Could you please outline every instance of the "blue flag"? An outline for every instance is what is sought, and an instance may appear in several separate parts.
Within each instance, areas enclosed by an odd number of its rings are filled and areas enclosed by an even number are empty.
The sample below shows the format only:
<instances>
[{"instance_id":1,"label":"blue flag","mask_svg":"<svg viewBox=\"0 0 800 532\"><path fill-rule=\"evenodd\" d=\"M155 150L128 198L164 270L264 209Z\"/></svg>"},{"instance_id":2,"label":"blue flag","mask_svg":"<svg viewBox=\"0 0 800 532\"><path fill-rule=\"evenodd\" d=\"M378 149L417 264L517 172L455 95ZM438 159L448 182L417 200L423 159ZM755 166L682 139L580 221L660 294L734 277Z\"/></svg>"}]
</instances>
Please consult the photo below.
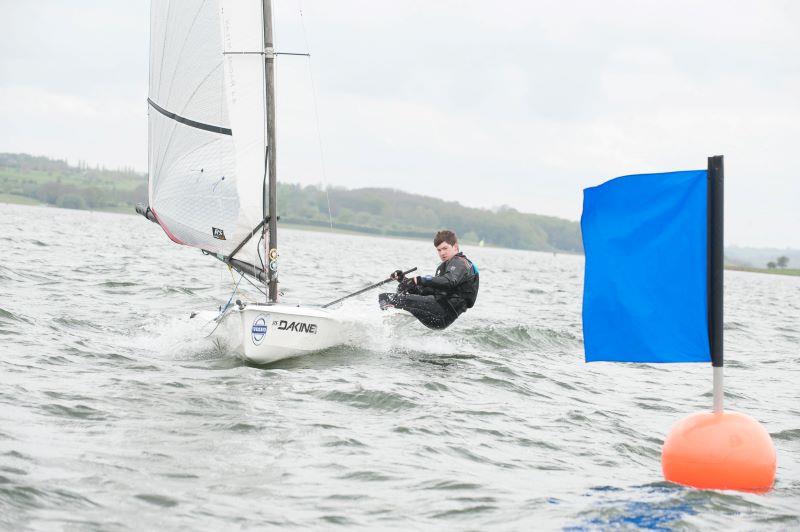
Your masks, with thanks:
<instances>
[{"instance_id":1,"label":"blue flag","mask_svg":"<svg viewBox=\"0 0 800 532\"><path fill-rule=\"evenodd\" d=\"M583 304L583 330L586 361L659 362L710 362L707 307L707 170L623 176L585 190L581 226L585 257L585 270Z\"/></svg>"}]
</instances>

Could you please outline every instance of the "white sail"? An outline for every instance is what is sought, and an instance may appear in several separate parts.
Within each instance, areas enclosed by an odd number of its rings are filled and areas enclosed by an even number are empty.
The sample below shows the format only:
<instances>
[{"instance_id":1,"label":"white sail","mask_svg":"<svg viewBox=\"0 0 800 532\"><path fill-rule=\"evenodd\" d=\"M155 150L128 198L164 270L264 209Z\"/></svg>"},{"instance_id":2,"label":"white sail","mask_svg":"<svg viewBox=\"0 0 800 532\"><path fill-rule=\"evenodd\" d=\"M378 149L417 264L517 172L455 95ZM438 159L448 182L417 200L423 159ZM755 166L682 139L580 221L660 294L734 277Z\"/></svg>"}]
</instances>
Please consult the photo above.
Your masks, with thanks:
<instances>
[{"instance_id":1,"label":"white sail","mask_svg":"<svg viewBox=\"0 0 800 532\"><path fill-rule=\"evenodd\" d=\"M265 120L262 15L260 2L248 0L153 0L151 6L150 84L149 93L149 205L165 232L174 241L228 256L249 235L262 219L265 138L264 127Z\"/></svg>"}]
</instances>

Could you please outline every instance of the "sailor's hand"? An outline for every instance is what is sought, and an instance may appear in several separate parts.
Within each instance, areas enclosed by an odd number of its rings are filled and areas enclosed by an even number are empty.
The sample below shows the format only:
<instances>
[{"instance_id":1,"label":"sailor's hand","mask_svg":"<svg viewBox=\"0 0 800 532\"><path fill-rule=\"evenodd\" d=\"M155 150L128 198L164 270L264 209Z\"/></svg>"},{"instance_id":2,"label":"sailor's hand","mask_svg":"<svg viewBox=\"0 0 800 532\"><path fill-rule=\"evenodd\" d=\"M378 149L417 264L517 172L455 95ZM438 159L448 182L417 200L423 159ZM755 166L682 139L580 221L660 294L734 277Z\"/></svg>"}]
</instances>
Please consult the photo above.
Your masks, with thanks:
<instances>
[{"instance_id":1,"label":"sailor's hand","mask_svg":"<svg viewBox=\"0 0 800 532\"><path fill-rule=\"evenodd\" d=\"M399 282L403 281L404 280L404 276L403 271L399 269L391 273L390 278Z\"/></svg>"}]
</instances>

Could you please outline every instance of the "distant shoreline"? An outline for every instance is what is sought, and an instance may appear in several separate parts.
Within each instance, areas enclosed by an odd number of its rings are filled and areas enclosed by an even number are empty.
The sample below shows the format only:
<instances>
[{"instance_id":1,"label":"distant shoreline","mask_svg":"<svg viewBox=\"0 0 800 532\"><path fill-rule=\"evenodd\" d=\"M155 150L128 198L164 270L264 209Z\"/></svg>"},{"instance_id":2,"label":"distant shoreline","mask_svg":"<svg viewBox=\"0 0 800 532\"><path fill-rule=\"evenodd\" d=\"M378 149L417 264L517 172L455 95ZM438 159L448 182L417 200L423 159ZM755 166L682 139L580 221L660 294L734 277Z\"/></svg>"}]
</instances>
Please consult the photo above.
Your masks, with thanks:
<instances>
[{"instance_id":1,"label":"distant shoreline","mask_svg":"<svg viewBox=\"0 0 800 532\"><path fill-rule=\"evenodd\" d=\"M381 234L373 232L363 232L347 229L340 229L335 226L332 230L326 225L318 225L306 224L289 221L283 221L280 226L295 230L317 232L333 232L337 234L420 241L426 242L431 241L433 234L428 238L401 235ZM32 198L10 194L0 194L0 204L11 204L33 206L89 212L102 212L125 215L140 216L133 211L133 207L129 207L113 209L104 208L92 209L76 209L61 207L38 201ZM459 239L461 243L473 247L477 247L497 249L506 249L518 251L531 251L539 253L553 253L552 251L542 250L523 250L487 244L482 246L477 242L463 239ZM582 255L582 253L563 251L556 251L557 254L570 255Z\"/></svg>"},{"instance_id":2,"label":"distant shoreline","mask_svg":"<svg viewBox=\"0 0 800 532\"><path fill-rule=\"evenodd\" d=\"M772 269L766 268L759 268L730 265L726 265L724 269L732 271L741 271L755 273L760 273L791 276L800 276L800 269L784 268L776 268Z\"/></svg>"},{"instance_id":3,"label":"distant shoreline","mask_svg":"<svg viewBox=\"0 0 800 532\"><path fill-rule=\"evenodd\" d=\"M791 276L800 276L800 269L784 268L768 269L742 266L727 264L725 270ZM35 206L42 206L50 208L64 208L37 201L32 198L10 194L0 194L0 204L13 204ZM337 234L373 237L427 241L425 238L412 236L377 234L373 232L363 232L346 229L339 229L334 226L333 232ZM287 221L281 223L285 227L296 230L318 232L331 232L329 226L305 224ZM82 210L90 212L106 212L118 214L137 216L132 207L114 209L68 209L72 210ZM515 250L515 248L509 248L488 244L480 247ZM470 246L478 247L479 243L466 240L462 240L463 244ZM582 253L561 251L555 253L566 255L583 255ZM542 253L551 253L551 251L531 250L521 250L525 251L534 251Z\"/></svg>"}]
</instances>

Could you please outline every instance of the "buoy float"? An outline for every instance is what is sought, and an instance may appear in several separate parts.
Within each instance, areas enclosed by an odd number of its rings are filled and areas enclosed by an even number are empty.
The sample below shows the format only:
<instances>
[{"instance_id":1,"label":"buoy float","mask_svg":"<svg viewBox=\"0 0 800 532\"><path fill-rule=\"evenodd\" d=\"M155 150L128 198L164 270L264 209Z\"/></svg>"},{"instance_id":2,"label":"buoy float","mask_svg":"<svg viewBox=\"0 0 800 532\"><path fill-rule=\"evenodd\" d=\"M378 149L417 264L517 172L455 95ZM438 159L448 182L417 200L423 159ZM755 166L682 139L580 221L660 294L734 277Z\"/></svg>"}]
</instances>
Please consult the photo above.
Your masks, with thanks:
<instances>
[{"instance_id":1,"label":"buoy float","mask_svg":"<svg viewBox=\"0 0 800 532\"><path fill-rule=\"evenodd\" d=\"M665 441L662 450L662 470L666 480L688 486L703 489L726 489L764 493L770 490L774 483L776 470L776 452L770 435L758 421L742 413L727 411L694 413L677 422L672 428Z\"/></svg>"}]
</instances>

